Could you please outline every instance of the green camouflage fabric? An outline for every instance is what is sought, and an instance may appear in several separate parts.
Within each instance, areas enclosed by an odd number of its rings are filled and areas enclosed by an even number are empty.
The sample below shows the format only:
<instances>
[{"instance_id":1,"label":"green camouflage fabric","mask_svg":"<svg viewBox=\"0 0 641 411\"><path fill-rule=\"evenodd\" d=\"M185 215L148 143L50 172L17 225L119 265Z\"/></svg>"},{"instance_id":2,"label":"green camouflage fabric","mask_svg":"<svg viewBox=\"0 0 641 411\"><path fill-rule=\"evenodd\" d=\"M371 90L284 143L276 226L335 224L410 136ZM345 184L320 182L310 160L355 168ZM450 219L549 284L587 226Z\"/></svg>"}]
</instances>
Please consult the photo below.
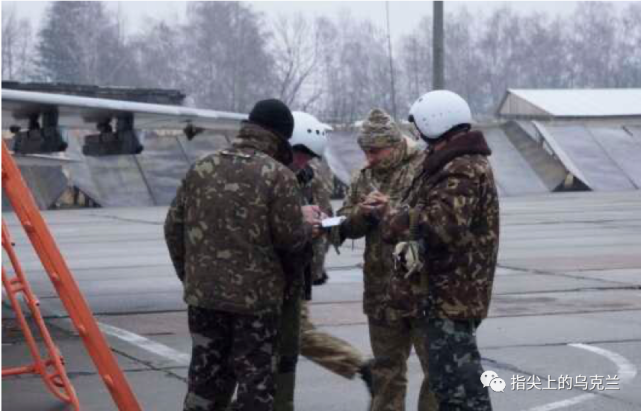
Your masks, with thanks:
<instances>
[{"instance_id":1,"label":"green camouflage fabric","mask_svg":"<svg viewBox=\"0 0 641 411\"><path fill-rule=\"evenodd\" d=\"M188 306L189 327L192 338L192 353L188 376L188 390L184 403L184 411L225 411L229 409L239 411L271 411L273 407L275 389L273 376L275 371L275 349L277 345L277 329L278 317L272 314L246 315ZM237 386L237 398L230 407L231 398Z\"/></svg>"},{"instance_id":2,"label":"green camouflage fabric","mask_svg":"<svg viewBox=\"0 0 641 411\"><path fill-rule=\"evenodd\" d=\"M333 209L331 203L331 194L334 188L333 175L329 166L318 158L315 158L309 161L308 166L314 171L314 177L308 185L302 188L307 198L311 199L310 203L318 206L326 215L333 216Z\"/></svg>"},{"instance_id":3,"label":"green camouflage fabric","mask_svg":"<svg viewBox=\"0 0 641 411\"><path fill-rule=\"evenodd\" d=\"M487 315L490 303L499 245L499 200L491 166L487 157L491 152L481 132L474 131L449 142L443 149L432 153L426 158L424 170L407 195L408 208L392 211L385 220L386 241L394 242L411 234L424 243L426 260L421 275L427 278L427 311L430 317L456 319L484 319ZM409 229L410 214L414 214L415 226Z\"/></svg>"},{"instance_id":4,"label":"green camouflage fabric","mask_svg":"<svg viewBox=\"0 0 641 411\"><path fill-rule=\"evenodd\" d=\"M444 318L430 318L427 322L426 332L429 345L428 351L429 359L430 390L436 395L439 410L473 411L491 411L492 407L488 388L483 386L480 382L480 377L484 372L476 339L476 330L480 324L481 320L452 320Z\"/></svg>"},{"instance_id":5,"label":"green camouflage fabric","mask_svg":"<svg viewBox=\"0 0 641 411\"><path fill-rule=\"evenodd\" d=\"M311 226L304 223L301 208L302 199L294 173L275 159L281 158L289 145L274 134L254 124L245 124L229 149L220 150L197 161L187 172L169 209L164 228L169 253L177 273L184 286L184 299L187 304L199 307L239 313L278 312L282 305L287 279L282 256L301 251L311 238Z\"/></svg>"},{"instance_id":6,"label":"green camouflage fabric","mask_svg":"<svg viewBox=\"0 0 641 411\"><path fill-rule=\"evenodd\" d=\"M295 383L298 357L302 349L301 330L301 306L304 302L302 297L303 286L302 282L295 282L290 288L284 301L279 329L279 364L276 379L277 390L274 405L275 411L294 411ZM312 170L314 177L310 180L306 179L311 174L305 174L305 178L299 178L298 181L305 203L318 205L326 213L331 213L331 205L326 185L328 168L315 158L306 165ZM312 241L312 247L305 247L305 253L297 253L295 260L287 257L287 261L295 261L294 265L288 262L285 266L286 271L297 271L296 277L301 278L304 272L308 267L313 270L317 267L323 268L325 253L327 249L326 243L322 237ZM314 274L312 270L312 280Z\"/></svg>"},{"instance_id":7,"label":"green camouflage fabric","mask_svg":"<svg viewBox=\"0 0 641 411\"><path fill-rule=\"evenodd\" d=\"M426 350L426 337L422 319L412 318L403 318L397 321L383 321L369 318L369 331L372 350L376 360L373 364L373 374L374 396L372 402L371 411L400 411L405 410L405 400L407 388L407 362L413 346L419 359L424 375L419 394L417 410L422 411L438 411L436 396L429 390L428 373L428 354Z\"/></svg>"},{"instance_id":8,"label":"green camouflage fabric","mask_svg":"<svg viewBox=\"0 0 641 411\"><path fill-rule=\"evenodd\" d=\"M310 319L309 314L309 307L307 302L303 302L301 317L301 339L300 343L301 355L310 360L334 373L352 380L364 364L364 360L360 352L348 342L332 335L317 329Z\"/></svg>"},{"instance_id":9,"label":"green camouflage fabric","mask_svg":"<svg viewBox=\"0 0 641 411\"><path fill-rule=\"evenodd\" d=\"M394 410L404 410L407 381L407 360L412 345L418 354L427 379L427 359L424 349L426 342L418 323L417 312L400 309L389 304L388 285L393 273L393 257L394 244L384 243L379 218L363 216L357 205L370 193L377 190L389 196L392 208L397 205L422 167L424 155L414 141L404 138L390 155L393 160L384 162L382 166L361 169L353 178L343 205L337 214L348 217L340 226L341 238L365 238L364 267L364 286L363 309L369 320L370 340L375 359L373 363L373 395L371 411ZM436 411L434 399L425 381L422 385L419 401L419 411Z\"/></svg>"},{"instance_id":10,"label":"green camouflage fabric","mask_svg":"<svg viewBox=\"0 0 641 411\"><path fill-rule=\"evenodd\" d=\"M274 403L274 411L294 411L295 386L297 362L301 347L300 335L301 331L301 311L302 297L301 289L298 287L298 293L286 297L284 301L278 328L278 340L279 342L276 381L276 391Z\"/></svg>"},{"instance_id":11,"label":"green camouflage fabric","mask_svg":"<svg viewBox=\"0 0 641 411\"><path fill-rule=\"evenodd\" d=\"M294 411L296 368L299 354L338 374L352 379L363 364L363 360L359 352L347 342L316 329L309 319L307 302L303 300L299 292L286 297L284 304L279 329L280 336L279 361L278 373L276 377L276 395L274 405L274 411ZM327 215L334 215L329 197L333 188L330 169L316 158L306 165L312 170L314 176L311 180L299 179L300 187L307 204L317 204ZM313 241L313 254L300 262L299 266L305 268L311 263L312 279L316 275L322 277L328 242L322 237Z\"/></svg>"},{"instance_id":12,"label":"green camouflage fabric","mask_svg":"<svg viewBox=\"0 0 641 411\"><path fill-rule=\"evenodd\" d=\"M359 145L362 149L377 148L384 148L394 146L403 141L403 137L397 124L387 113L377 108L370 111L366 119L363 123L359 132L357 139Z\"/></svg>"},{"instance_id":13,"label":"green camouflage fabric","mask_svg":"<svg viewBox=\"0 0 641 411\"><path fill-rule=\"evenodd\" d=\"M304 193L310 200L310 204L318 205L321 210L329 216L333 216L334 212L331 203L331 195L334 189L333 175L328 165L316 158L307 163L314 173L314 177L308 185L304 189ZM313 241L313 256L311 264L312 281L317 282L321 282L326 280L327 276L325 272L325 258L330 245L329 240L326 236L321 236Z\"/></svg>"},{"instance_id":14,"label":"green camouflage fabric","mask_svg":"<svg viewBox=\"0 0 641 411\"><path fill-rule=\"evenodd\" d=\"M386 288L392 274L393 266L392 254L395 245L383 242L381 228L376 219L367 217L360 212L357 206L370 193L377 190L389 196L392 208L398 204L417 172L422 166L424 155L415 142L405 138L397 147L400 154L397 158L396 163L387 168L379 169L365 168L356 173L352 180L342 207L336 214L347 217L346 221L340 227L342 237L354 239L365 237L364 268L364 289L363 308L366 315L381 318L397 319L411 314L386 306Z\"/></svg>"}]
</instances>

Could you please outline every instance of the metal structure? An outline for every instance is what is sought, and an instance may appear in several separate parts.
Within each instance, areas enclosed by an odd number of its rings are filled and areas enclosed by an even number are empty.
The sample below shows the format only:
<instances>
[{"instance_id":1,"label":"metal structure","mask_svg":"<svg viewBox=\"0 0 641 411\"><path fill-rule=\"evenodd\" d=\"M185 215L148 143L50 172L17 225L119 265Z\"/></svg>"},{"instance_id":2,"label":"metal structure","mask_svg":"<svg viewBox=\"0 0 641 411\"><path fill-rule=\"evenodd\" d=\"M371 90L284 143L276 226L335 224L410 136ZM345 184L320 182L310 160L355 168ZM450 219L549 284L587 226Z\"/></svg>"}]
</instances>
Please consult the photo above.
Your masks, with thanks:
<instances>
[{"instance_id":1,"label":"metal structure","mask_svg":"<svg viewBox=\"0 0 641 411\"><path fill-rule=\"evenodd\" d=\"M46 386L56 397L72 406L76 410L80 409L78 399L74 389L68 378L64 365L64 361L48 330L38 307L39 303L25 276L14 249L8 228L3 220L2 225L2 246L8 257L13 268L13 276L2 267L2 283L17 319L20 328L24 336L32 358L34 362L29 365L2 369L2 377L26 374L39 374ZM43 357L18 299L21 294L29 310L34 323L41 337L48 356Z\"/></svg>"},{"instance_id":2,"label":"metal structure","mask_svg":"<svg viewBox=\"0 0 641 411\"><path fill-rule=\"evenodd\" d=\"M596 191L624 191L641 189L641 142L638 131L641 127L641 88L622 88L618 89L508 89L496 111L499 117L509 120L507 128L529 136L555 159L570 173L563 186ZM550 169L540 168L546 176L546 186L557 184L557 166Z\"/></svg>"},{"instance_id":3,"label":"metal structure","mask_svg":"<svg viewBox=\"0 0 641 411\"><path fill-rule=\"evenodd\" d=\"M395 79L395 75L393 63L392 44L391 39L389 7L389 1L386 1L386 16L387 30L388 50L388 54L390 70L391 91L393 118L398 119L397 115L396 96Z\"/></svg>"},{"instance_id":4,"label":"metal structure","mask_svg":"<svg viewBox=\"0 0 641 411\"><path fill-rule=\"evenodd\" d=\"M641 141L626 133L622 127L597 127L580 124L568 125L545 124L534 121L535 126L545 141L570 172L594 191L618 191L641 189Z\"/></svg>"},{"instance_id":5,"label":"metal structure","mask_svg":"<svg viewBox=\"0 0 641 411\"><path fill-rule=\"evenodd\" d=\"M104 383L119 409L123 411L137 411L141 408L96 321L50 232L4 141L2 141L2 183L4 191L52 283L72 322L78 332ZM37 372L41 375L50 389L54 387L63 388L63 391L52 390L58 397L73 404L79 410L78 401L62 367L62 360L50 338L45 337L47 341L46 345L52 355L50 360L43 361L32 351L37 363L33 366L4 371L2 376L27 372ZM17 304L16 294L24 291L30 310L35 311L34 318L44 327L35 299L21 270L15 253L9 253L12 247L7 227L3 224L2 231L3 247L8 251L15 270L18 277L10 279L3 268L3 284L13 304ZM34 341L28 337L23 316L17 314L30 347ZM54 372L47 371L50 365L54 367ZM21 312L18 306L16 313Z\"/></svg>"},{"instance_id":6,"label":"metal structure","mask_svg":"<svg viewBox=\"0 0 641 411\"><path fill-rule=\"evenodd\" d=\"M527 195L550 192L549 190L523 156L512 143L502 128L496 127L489 127L483 130L486 140L492 151L492 155L489 158L496 177L496 182L501 196L508 196Z\"/></svg>"},{"instance_id":7,"label":"metal structure","mask_svg":"<svg viewBox=\"0 0 641 411\"><path fill-rule=\"evenodd\" d=\"M544 140L540 137L535 128L530 122L510 121L500 126L504 133L516 150L525 160L527 164L533 171L550 192L570 190L575 190L583 187L577 186L568 181L568 171L561 161L557 158L546 148Z\"/></svg>"},{"instance_id":8,"label":"metal structure","mask_svg":"<svg viewBox=\"0 0 641 411\"><path fill-rule=\"evenodd\" d=\"M86 156L82 153L81 138L84 132L77 130L68 130L69 147L66 154L75 161L63 165L69 174L70 184L79 188L102 207L115 207L169 205L175 196L179 184L191 164L199 158L216 150L230 146L230 137L225 133L215 133L205 132L192 141L175 133L158 133L146 130L139 133L144 139L145 150L140 155L103 156L105 157Z\"/></svg>"},{"instance_id":9,"label":"metal structure","mask_svg":"<svg viewBox=\"0 0 641 411\"><path fill-rule=\"evenodd\" d=\"M579 119L641 118L641 88L620 89L508 89L497 109L496 114L501 118L556 119Z\"/></svg>"},{"instance_id":10,"label":"metal structure","mask_svg":"<svg viewBox=\"0 0 641 411\"><path fill-rule=\"evenodd\" d=\"M433 34L433 90L445 89L444 70L444 22L443 1L434 1Z\"/></svg>"},{"instance_id":11,"label":"metal structure","mask_svg":"<svg viewBox=\"0 0 641 411\"><path fill-rule=\"evenodd\" d=\"M95 98L17 90L2 90L2 118L3 128L11 130L14 134L14 152L22 154L33 154L52 153L66 150L69 144L62 136L63 128L85 130L96 126L99 134L85 134L82 154L86 156L107 156L140 154L144 148L137 131L149 129L182 130L190 140L205 129L213 129L221 131L236 131L243 120L248 119L246 114L197 109L181 106L174 106ZM21 130L27 126L26 132Z\"/></svg>"},{"instance_id":12,"label":"metal structure","mask_svg":"<svg viewBox=\"0 0 641 411\"><path fill-rule=\"evenodd\" d=\"M102 123L98 123L97 127L100 133L92 135L85 136L85 143L83 147L83 154L87 156L100 156L130 154L140 154L144 148L140 142L137 133L134 129L134 115L128 112L127 114L118 116L115 120L109 119Z\"/></svg>"}]
</instances>

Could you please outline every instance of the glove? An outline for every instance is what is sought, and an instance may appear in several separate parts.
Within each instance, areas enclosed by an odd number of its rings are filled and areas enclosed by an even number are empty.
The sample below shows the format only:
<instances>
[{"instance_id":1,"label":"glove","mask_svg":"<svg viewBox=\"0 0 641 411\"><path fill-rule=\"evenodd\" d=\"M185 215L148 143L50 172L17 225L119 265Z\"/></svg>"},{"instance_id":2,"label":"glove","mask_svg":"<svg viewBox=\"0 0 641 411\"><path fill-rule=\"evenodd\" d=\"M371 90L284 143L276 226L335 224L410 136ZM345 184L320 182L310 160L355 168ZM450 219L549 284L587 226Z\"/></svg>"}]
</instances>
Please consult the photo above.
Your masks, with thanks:
<instances>
[{"instance_id":1,"label":"glove","mask_svg":"<svg viewBox=\"0 0 641 411\"><path fill-rule=\"evenodd\" d=\"M394 267L396 271L405 273L404 278L409 278L415 273L421 270L423 263L421 259L421 247L419 242L415 241L408 241L406 242L401 242L396 245L393 252L394 262Z\"/></svg>"}]
</instances>

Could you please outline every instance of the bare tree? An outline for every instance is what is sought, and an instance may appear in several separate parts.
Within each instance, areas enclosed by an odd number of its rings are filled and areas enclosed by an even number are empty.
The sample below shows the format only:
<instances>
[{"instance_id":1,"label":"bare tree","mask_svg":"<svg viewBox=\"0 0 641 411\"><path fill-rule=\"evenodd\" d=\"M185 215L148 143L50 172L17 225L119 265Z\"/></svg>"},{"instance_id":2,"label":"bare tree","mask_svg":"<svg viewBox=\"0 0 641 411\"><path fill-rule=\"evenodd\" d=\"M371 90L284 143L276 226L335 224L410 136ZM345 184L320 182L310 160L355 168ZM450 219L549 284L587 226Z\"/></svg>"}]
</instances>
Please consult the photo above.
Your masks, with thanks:
<instances>
[{"instance_id":1,"label":"bare tree","mask_svg":"<svg viewBox=\"0 0 641 411\"><path fill-rule=\"evenodd\" d=\"M343 14L334 28L332 35L332 49L326 57L328 62L325 71L324 83L327 94L324 111L328 117L334 121L348 123L360 119L373 107L381 107L392 113L392 96L390 84L390 77L385 34L369 21L356 21L348 14Z\"/></svg>"},{"instance_id":2,"label":"bare tree","mask_svg":"<svg viewBox=\"0 0 641 411\"><path fill-rule=\"evenodd\" d=\"M334 19L321 16L312 19L300 17L278 19L271 25L246 2L192 2L187 7L186 24L152 21L144 32L128 39L121 14L110 13L101 2L50 2L36 42L31 41L29 21L20 21L12 9L5 7L2 20L2 75L4 79L27 79L39 74L41 80L82 83L180 88L190 96L197 105L217 109L246 112L257 99L277 96L295 108L313 112L325 121L348 123L360 119L374 106L393 111L393 97L385 32L366 19L356 19L347 12ZM446 16L446 84L469 100L475 112L492 113L507 87L641 87L641 3L630 4L618 15L611 4L592 2L578 4L571 18L563 20L539 13L520 14L505 6L487 15L473 16L464 8ZM398 111L400 119L417 97L431 88L432 44L431 17L426 15L414 30L394 45ZM37 56L37 64L33 64L31 56Z\"/></svg>"},{"instance_id":3,"label":"bare tree","mask_svg":"<svg viewBox=\"0 0 641 411\"><path fill-rule=\"evenodd\" d=\"M521 18L523 42L516 54L517 59L519 63L521 76L519 85L532 88L561 88L570 83L571 69L571 51L568 41L563 41L566 37L566 23L559 17L552 20L545 14L535 13Z\"/></svg>"},{"instance_id":4,"label":"bare tree","mask_svg":"<svg viewBox=\"0 0 641 411\"><path fill-rule=\"evenodd\" d=\"M251 7L241 2L193 2L188 5L187 14L187 27L185 31L185 42L189 80L186 91L192 94L198 104L212 108L246 112L257 99L274 95L273 57L265 50L271 34L263 30L262 16L252 10Z\"/></svg>"},{"instance_id":5,"label":"bare tree","mask_svg":"<svg viewBox=\"0 0 641 411\"><path fill-rule=\"evenodd\" d=\"M39 32L39 39L37 47L41 80L102 85L122 85L136 83L136 79L133 75L136 68L133 64L132 57L119 34L117 19L113 14L108 13L102 2L52 2L46 12L43 25Z\"/></svg>"},{"instance_id":6,"label":"bare tree","mask_svg":"<svg viewBox=\"0 0 641 411\"><path fill-rule=\"evenodd\" d=\"M281 15L273 26L274 32L273 41L271 45L271 53L274 57L275 74L278 82L278 97L289 105L296 105L308 107L314 101L319 98L319 94L310 80L318 70L318 64L320 57L320 36L317 32L315 22L309 22L300 14L291 19Z\"/></svg>"},{"instance_id":7,"label":"bare tree","mask_svg":"<svg viewBox=\"0 0 641 411\"><path fill-rule=\"evenodd\" d=\"M614 26L618 28L617 37L617 48L615 53L617 61L615 79L615 86L620 87L641 87L641 3L631 3L624 11L620 20L621 24Z\"/></svg>"},{"instance_id":8,"label":"bare tree","mask_svg":"<svg viewBox=\"0 0 641 411\"><path fill-rule=\"evenodd\" d=\"M615 43L615 24L616 18L612 4L604 2L578 2L572 21L572 29L568 36L569 40L572 76L570 86L575 87L608 87L614 85L614 66L618 63L614 57Z\"/></svg>"},{"instance_id":9,"label":"bare tree","mask_svg":"<svg viewBox=\"0 0 641 411\"><path fill-rule=\"evenodd\" d=\"M185 44L185 28L178 25L173 26L164 21L149 21L147 29L136 38L134 44L136 60L140 70L145 73L139 84L149 87L157 87L175 89L182 89L187 86L188 81L187 70L187 56Z\"/></svg>"},{"instance_id":10,"label":"bare tree","mask_svg":"<svg viewBox=\"0 0 641 411\"><path fill-rule=\"evenodd\" d=\"M474 107L479 107L483 105L484 94L480 92L479 86L483 83L483 74L478 63L481 59L474 40L473 33L478 30L474 18L466 8L462 8L457 14L448 13L445 20L445 83L449 89L458 93L462 96Z\"/></svg>"},{"instance_id":11,"label":"bare tree","mask_svg":"<svg viewBox=\"0 0 641 411\"><path fill-rule=\"evenodd\" d=\"M412 33L401 38L400 43L400 50L399 57L401 61L401 70L403 74L401 77L401 89L404 90L399 99L401 109L407 111L412 103L422 94L430 90L432 82L432 21L431 16L424 16Z\"/></svg>"},{"instance_id":12,"label":"bare tree","mask_svg":"<svg viewBox=\"0 0 641 411\"><path fill-rule=\"evenodd\" d=\"M513 11L509 6L504 6L491 14L485 23L485 29L477 46L482 59L480 63L483 69L483 75L485 79L486 95L490 97L482 102L482 106L478 107L482 112L489 112L493 109L495 102L505 91L509 87L513 87L519 84L519 75L518 60L516 56L522 45L519 41L521 36L520 27L520 16Z\"/></svg>"},{"instance_id":13,"label":"bare tree","mask_svg":"<svg viewBox=\"0 0 641 411\"><path fill-rule=\"evenodd\" d=\"M2 80L24 80L28 79L31 73L31 54L32 34L31 25L28 19L19 19L16 11L14 7L8 7L3 10L2 19Z\"/></svg>"}]
</instances>

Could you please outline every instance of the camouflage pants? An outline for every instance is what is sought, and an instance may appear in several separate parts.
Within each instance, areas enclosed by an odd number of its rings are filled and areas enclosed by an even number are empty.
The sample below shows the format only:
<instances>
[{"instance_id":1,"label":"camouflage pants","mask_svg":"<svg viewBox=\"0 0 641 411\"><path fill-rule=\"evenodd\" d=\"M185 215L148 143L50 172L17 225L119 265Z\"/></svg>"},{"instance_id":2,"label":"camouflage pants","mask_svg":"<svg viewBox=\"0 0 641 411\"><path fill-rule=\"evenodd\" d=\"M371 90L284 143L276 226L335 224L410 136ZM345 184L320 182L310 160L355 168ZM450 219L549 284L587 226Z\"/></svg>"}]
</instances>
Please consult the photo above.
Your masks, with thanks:
<instances>
[{"instance_id":1,"label":"camouflage pants","mask_svg":"<svg viewBox=\"0 0 641 411\"><path fill-rule=\"evenodd\" d=\"M313 250L313 255L311 265L312 281L316 282L322 280L325 275L325 264L326 254L329 248L330 243L326 236L323 236L319 238L314 240L312 244Z\"/></svg>"},{"instance_id":2,"label":"camouflage pants","mask_svg":"<svg viewBox=\"0 0 641 411\"><path fill-rule=\"evenodd\" d=\"M300 347L300 321L301 299L299 292L284 300L279 327L278 369L276 377L276 394L274 404L274 411L294 411L294 400L296 369Z\"/></svg>"},{"instance_id":3,"label":"camouflage pants","mask_svg":"<svg viewBox=\"0 0 641 411\"><path fill-rule=\"evenodd\" d=\"M237 398L231 410L272 410L274 395L274 351L277 343L276 339L278 315L244 315L189 306L188 311L188 319L192 340L192 354L188 377L188 390L184 403L184 411L220 411L228 409L230 400L237 384Z\"/></svg>"},{"instance_id":4,"label":"camouflage pants","mask_svg":"<svg viewBox=\"0 0 641 411\"><path fill-rule=\"evenodd\" d=\"M437 396L440 406L439 411L492 411L488 388L484 388L479 376L483 373L480 354L476 342L476 330L481 321L477 320L468 320L454 321L446 319L428 319L426 327L430 368L429 375L430 388Z\"/></svg>"},{"instance_id":5,"label":"camouflage pants","mask_svg":"<svg viewBox=\"0 0 641 411\"><path fill-rule=\"evenodd\" d=\"M303 301L301 324L302 331L301 336L301 355L334 373L349 379L353 378L364 363L361 353L348 342L317 329L314 324L310 321L308 303Z\"/></svg>"},{"instance_id":6,"label":"camouflage pants","mask_svg":"<svg viewBox=\"0 0 641 411\"><path fill-rule=\"evenodd\" d=\"M426 337L424 333L423 323L417 319L401 318L397 320L381 319L368 316L369 324L370 341L374 355L375 361L373 368L373 383L374 395L370 411L405 411L405 400L407 388L407 361L413 346L420 361L424 376L419 395L418 411L436 411L436 397L430 393L427 377L428 373L428 357L425 350L426 344Z\"/></svg>"}]
</instances>

